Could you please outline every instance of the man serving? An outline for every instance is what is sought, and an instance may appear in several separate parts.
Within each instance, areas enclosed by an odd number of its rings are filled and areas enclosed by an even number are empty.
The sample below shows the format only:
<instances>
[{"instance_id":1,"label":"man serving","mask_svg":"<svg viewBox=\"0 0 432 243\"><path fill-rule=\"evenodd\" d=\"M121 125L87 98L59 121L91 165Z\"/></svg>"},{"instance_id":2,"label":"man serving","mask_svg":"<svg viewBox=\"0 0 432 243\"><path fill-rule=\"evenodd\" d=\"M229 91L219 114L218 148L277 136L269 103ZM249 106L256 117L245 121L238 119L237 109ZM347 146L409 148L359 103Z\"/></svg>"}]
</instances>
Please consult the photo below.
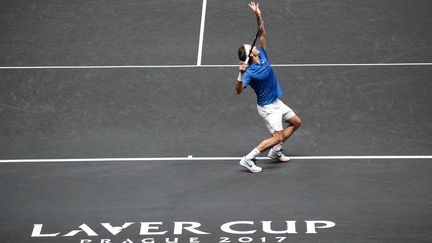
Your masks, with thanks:
<instances>
[{"instance_id":1,"label":"man serving","mask_svg":"<svg viewBox=\"0 0 432 243\"><path fill-rule=\"evenodd\" d=\"M239 76L235 82L234 87L236 94L240 94L248 86L252 87L256 94L257 98L257 108L259 115L263 118L267 128L272 135L264 140L249 153L240 160L240 165L248 169L254 173L261 172L263 169L255 164L255 158L260 154L270 149L268 157L276 161L286 162L290 160L282 152L282 145L302 124L300 117L295 114L293 110L283 103L279 98L283 94L276 76L269 62L266 50L266 33L260 9L258 3L252 2L248 4L256 16L258 28L258 37L260 47L258 50L255 46L248 44L244 44L238 51L239 58L242 62L239 68ZM284 129L283 123L288 124Z\"/></svg>"}]
</instances>

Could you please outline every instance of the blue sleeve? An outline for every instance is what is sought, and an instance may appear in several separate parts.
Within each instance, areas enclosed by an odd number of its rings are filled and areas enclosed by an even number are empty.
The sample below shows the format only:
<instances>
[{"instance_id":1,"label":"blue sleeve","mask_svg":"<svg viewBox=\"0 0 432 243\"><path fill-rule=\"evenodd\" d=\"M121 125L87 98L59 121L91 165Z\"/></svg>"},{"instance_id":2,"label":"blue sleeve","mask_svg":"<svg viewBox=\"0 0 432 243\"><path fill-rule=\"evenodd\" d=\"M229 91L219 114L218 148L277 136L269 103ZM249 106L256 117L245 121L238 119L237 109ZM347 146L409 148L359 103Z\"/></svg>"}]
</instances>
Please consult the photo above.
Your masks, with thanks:
<instances>
[{"instance_id":1,"label":"blue sleeve","mask_svg":"<svg viewBox=\"0 0 432 243\"><path fill-rule=\"evenodd\" d=\"M262 53L264 58L267 60L268 60L268 57L266 52L264 48L260 47L259 49L260 53Z\"/></svg>"}]
</instances>

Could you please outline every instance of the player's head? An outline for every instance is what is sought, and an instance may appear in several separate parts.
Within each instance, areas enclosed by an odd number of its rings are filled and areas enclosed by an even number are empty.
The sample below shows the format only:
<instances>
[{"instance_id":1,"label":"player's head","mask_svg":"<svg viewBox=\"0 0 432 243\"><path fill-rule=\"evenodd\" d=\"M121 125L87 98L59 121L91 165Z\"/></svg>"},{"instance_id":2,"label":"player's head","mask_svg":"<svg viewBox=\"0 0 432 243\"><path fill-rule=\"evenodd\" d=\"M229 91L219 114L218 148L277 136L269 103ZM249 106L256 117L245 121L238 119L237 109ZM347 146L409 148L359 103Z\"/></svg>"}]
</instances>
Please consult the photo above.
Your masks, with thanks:
<instances>
[{"instance_id":1,"label":"player's head","mask_svg":"<svg viewBox=\"0 0 432 243\"><path fill-rule=\"evenodd\" d=\"M249 59L248 56L248 55L252 54L250 53L251 47L251 45L247 44L245 44L241 46L238 51L238 54L240 61L245 62Z\"/></svg>"},{"instance_id":2,"label":"player's head","mask_svg":"<svg viewBox=\"0 0 432 243\"><path fill-rule=\"evenodd\" d=\"M252 52L251 50L251 46L252 47L250 44L245 44L241 46L238 51L238 54L240 61L248 63L250 57L253 56L258 55L259 53L255 46L252 48Z\"/></svg>"}]
</instances>

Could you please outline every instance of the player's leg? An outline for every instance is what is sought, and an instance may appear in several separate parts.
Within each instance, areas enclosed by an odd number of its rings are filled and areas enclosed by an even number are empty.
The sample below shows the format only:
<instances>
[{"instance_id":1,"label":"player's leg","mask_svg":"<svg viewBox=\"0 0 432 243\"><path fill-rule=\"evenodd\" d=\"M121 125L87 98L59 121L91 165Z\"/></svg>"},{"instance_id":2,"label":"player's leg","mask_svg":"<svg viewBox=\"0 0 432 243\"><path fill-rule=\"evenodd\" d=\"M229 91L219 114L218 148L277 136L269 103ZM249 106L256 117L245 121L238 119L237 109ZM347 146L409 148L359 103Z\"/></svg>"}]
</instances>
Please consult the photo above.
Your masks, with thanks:
<instances>
[{"instance_id":1,"label":"player's leg","mask_svg":"<svg viewBox=\"0 0 432 243\"><path fill-rule=\"evenodd\" d=\"M256 147L240 160L240 165L247 168L252 172L259 172L263 169L255 165L254 160L260 153L264 152L273 146L282 141L283 137L282 130L283 130L282 117L282 113L277 113L272 105L264 107L257 105L259 115L263 118L266 126L271 134L276 130L280 132L275 133L279 136L272 136L264 140ZM276 126L272 123L277 123L277 128Z\"/></svg>"},{"instance_id":2,"label":"player's leg","mask_svg":"<svg viewBox=\"0 0 432 243\"><path fill-rule=\"evenodd\" d=\"M262 170L262 168L256 165L254 161L256 157L257 156L261 153L264 152L278 144L282 143L283 139L284 141L284 136L282 131L276 131L274 132L273 132L272 136L264 140L255 148L248 154L244 157L242 157L240 161L240 165L248 169L252 172L254 173L263 171ZM289 161L289 158L285 157L283 154L276 157L273 159L280 161L285 161L283 162Z\"/></svg>"},{"instance_id":3,"label":"player's leg","mask_svg":"<svg viewBox=\"0 0 432 243\"><path fill-rule=\"evenodd\" d=\"M301 119L295 113L292 109L282 102L283 101L278 100L278 113L282 114L280 120L273 122L278 122L282 123L282 121L288 123L288 126L284 128L281 132L282 141L271 148L268 154L268 158L269 157L276 161L285 162L289 161L289 158L283 154L282 150L282 146L285 141L301 126ZM279 123L277 126L281 126Z\"/></svg>"},{"instance_id":4,"label":"player's leg","mask_svg":"<svg viewBox=\"0 0 432 243\"><path fill-rule=\"evenodd\" d=\"M288 126L282 131L284 140L282 141L284 142L302 125L302 121L300 117L298 115L294 115L294 116L290 118L286 121L288 124Z\"/></svg>"}]
</instances>

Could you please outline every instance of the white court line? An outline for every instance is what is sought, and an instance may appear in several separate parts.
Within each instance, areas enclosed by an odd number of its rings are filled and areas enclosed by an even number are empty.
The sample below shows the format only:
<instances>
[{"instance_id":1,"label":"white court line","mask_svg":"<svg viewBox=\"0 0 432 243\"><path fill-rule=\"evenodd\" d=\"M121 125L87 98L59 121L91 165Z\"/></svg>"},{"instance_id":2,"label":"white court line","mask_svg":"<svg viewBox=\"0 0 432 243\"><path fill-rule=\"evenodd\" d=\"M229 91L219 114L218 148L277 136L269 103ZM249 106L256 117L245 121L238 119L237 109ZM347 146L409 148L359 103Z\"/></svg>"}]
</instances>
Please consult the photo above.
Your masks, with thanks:
<instances>
[{"instance_id":1,"label":"white court line","mask_svg":"<svg viewBox=\"0 0 432 243\"><path fill-rule=\"evenodd\" d=\"M432 65L432 63L365 63L353 64L355 63L349 64L350 63L342 64L334 64L330 63L328 64L272 64L273 67L333 67L354 66L428 66ZM238 65L206 65L206 67L238 67Z\"/></svg>"},{"instance_id":2,"label":"white court line","mask_svg":"<svg viewBox=\"0 0 432 243\"><path fill-rule=\"evenodd\" d=\"M20 159L0 160L0 163L50 163L73 162L122 162L145 161L236 161L241 159L241 157L193 157L191 154L186 157L166 157L144 158L86 158L64 159ZM402 159L432 159L432 155L411 155L407 156L290 156L289 158L292 160L379 160ZM258 157L257 160L269 160L269 157Z\"/></svg>"},{"instance_id":3,"label":"white court line","mask_svg":"<svg viewBox=\"0 0 432 243\"><path fill-rule=\"evenodd\" d=\"M144 68L196 68L200 66L194 65L126 65L112 66L110 65L106 66L102 65L96 66L86 66L82 65L84 66L16 66L4 67L0 67L0 69L128 69L128 68L132 69L137 68L135 69Z\"/></svg>"},{"instance_id":4,"label":"white court line","mask_svg":"<svg viewBox=\"0 0 432 243\"><path fill-rule=\"evenodd\" d=\"M199 43L197 61L197 66L201 66L202 54L203 42L204 34L205 20L206 12L207 0L203 0L202 9L201 22L199 39Z\"/></svg>"},{"instance_id":5,"label":"white court line","mask_svg":"<svg viewBox=\"0 0 432 243\"><path fill-rule=\"evenodd\" d=\"M215 68L238 67L238 65L230 65L232 64L224 65L201 65L200 60L199 61L199 65L119 65L115 66L111 65L77 66L1 66L0 69L131 69L154 68ZM363 63L361 64L272 64L273 67L339 67L350 66L354 67L359 66L431 66L432 63Z\"/></svg>"}]
</instances>

